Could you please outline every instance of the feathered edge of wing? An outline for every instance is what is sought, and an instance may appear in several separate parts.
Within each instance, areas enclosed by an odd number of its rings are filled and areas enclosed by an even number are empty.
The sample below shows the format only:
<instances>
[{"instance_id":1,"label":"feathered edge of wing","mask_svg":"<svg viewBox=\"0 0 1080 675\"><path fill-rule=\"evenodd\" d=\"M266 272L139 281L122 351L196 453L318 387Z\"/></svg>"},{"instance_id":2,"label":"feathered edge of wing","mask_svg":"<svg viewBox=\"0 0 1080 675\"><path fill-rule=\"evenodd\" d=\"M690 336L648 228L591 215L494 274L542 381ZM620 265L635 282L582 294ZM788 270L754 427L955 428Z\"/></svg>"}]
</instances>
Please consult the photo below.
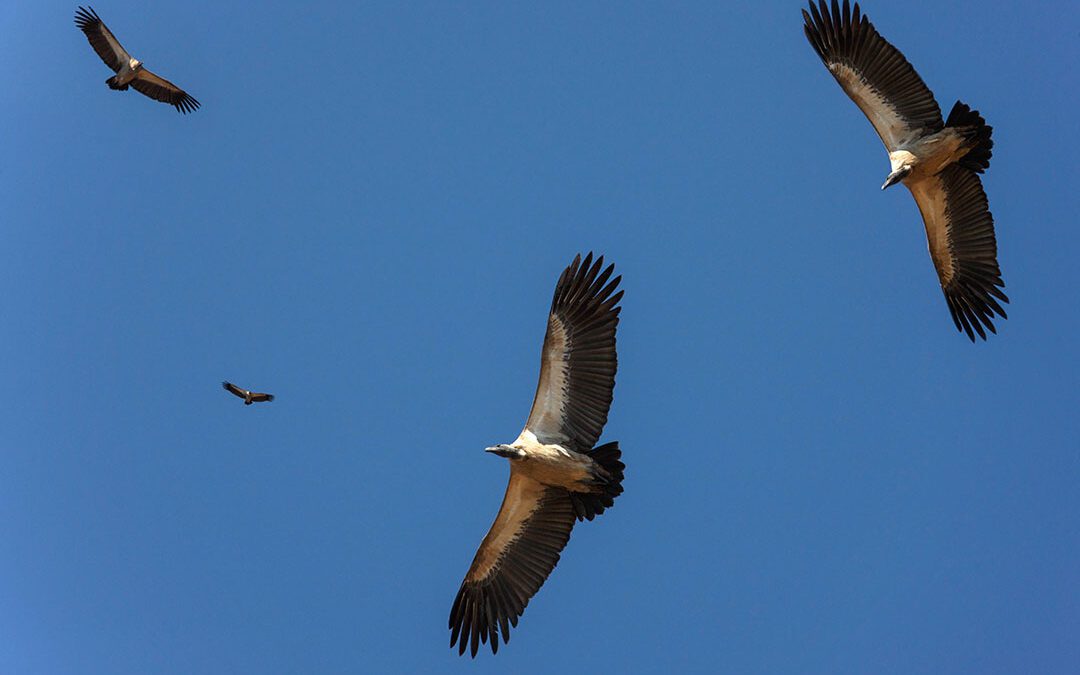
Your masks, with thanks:
<instances>
[{"instance_id":1,"label":"feathered edge of wing","mask_svg":"<svg viewBox=\"0 0 1080 675\"><path fill-rule=\"evenodd\" d=\"M474 658L481 644L489 643L493 654L497 652L500 632L504 643L509 643L511 626L515 627L531 598L536 594L558 562L575 523L575 513L567 490L549 487L512 471L502 506L491 528L485 537L456 596L450 613L451 647L457 646L461 656L468 650Z\"/></svg>"},{"instance_id":2,"label":"feathered edge of wing","mask_svg":"<svg viewBox=\"0 0 1080 675\"><path fill-rule=\"evenodd\" d=\"M815 51L844 90L869 119L888 150L893 151L907 137L940 131L943 127L941 110L932 93L903 54L881 36L856 4L852 13L848 0L844 0L842 12L837 0L832 0L831 13L824 0L819 0L819 7L812 0L809 4L810 12L802 10L805 34Z\"/></svg>"},{"instance_id":3,"label":"feathered edge of wing","mask_svg":"<svg viewBox=\"0 0 1080 675\"><path fill-rule=\"evenodd\" d=\"M996 334L992 319L996 313L1004 320L1008 316L999 302L1008 303L1008 298L1001 289L1005 287L997 260L997 248L992 215L979 177L970 170L954 164L947 167L936 176L913 183L910 187L924 220L929 248L948 306L956 327L974 341L976 333L985 340L987 336L984 328Z\"/></svg>"},{"instance_id":4,"label":"feathered edge of wing","mask_svg":"<svg viewBox=\"0 0 1080 675\"><path fill-rule=\"evenodd\" d=\"M603 255L595 259L590 252L582 262L580 255L564 270L556 286L549 315L548 327L542 349L541 372L533 404L525 427L545 443L568 443L579 452L587 451L595 445L605 425L612 400L617 367L616 332L621 308L617 306L624 292L616 291L622 276L611 279L615 265L603 266Z\"/></svg>"},{"instance_id":5,"label":"feathered edge of wing","mask_svg":"<svg viewBox=\"0 0 1080 675\"><path fill-rule=\"evenodd\" d=\"M115 72L119 72L123 64L127 62L131 57L91 7L84 8L80 6L76 12L74 21L76 25L86 36L92 47L106 65Z\"/></svg>"},{"instance_id":6,"label":"feathered edge of wing","mask_svg":"<svg viewBox=\"0 0 1080 675\"><path fill-rule=\"evenodd\" d=\"M155 100L173 105L178 112L185 114L192 112L200 107L200 103L190 95L172 83L143 68L137 72L135 78L130 84L134 88L141 93Z\"/></svg>"},{"instance_id":7,"label":"feathered edge of wing","mask_svg":"<svg viewBox=\"0 0 1080 675\"><path fill-rule=\"evenodd\" d=\"M246 391L227 381L223 381L222 385L225 390L245 400L247 392Z\"/></svg>"}]
</instances>

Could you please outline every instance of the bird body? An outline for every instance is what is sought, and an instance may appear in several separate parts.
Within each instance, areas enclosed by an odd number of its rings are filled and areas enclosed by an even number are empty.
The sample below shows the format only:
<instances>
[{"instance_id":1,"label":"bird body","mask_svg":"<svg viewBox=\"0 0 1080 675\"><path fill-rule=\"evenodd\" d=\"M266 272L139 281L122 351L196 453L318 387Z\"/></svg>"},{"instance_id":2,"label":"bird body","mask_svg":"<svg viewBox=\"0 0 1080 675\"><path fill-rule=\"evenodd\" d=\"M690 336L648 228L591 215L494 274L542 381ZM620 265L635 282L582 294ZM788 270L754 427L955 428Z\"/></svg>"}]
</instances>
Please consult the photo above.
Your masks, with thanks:
<instances>
[{"instance_id":1,"label":"bird body","mask_svg":"<svg viewBox=\"0 0 1080 675\"><path fill-rule=\"evenodd\" d=\"M931 91L903 55L877 32L857 4L842 3L810 0L809 11L803 10L805 36L837 82L868 118L888 151L891 170L881 189L903 182L912 193L924 222L929 252L955 325L973 341L976 334L986 340L986 331L995 332L994 316L1008 318L1000 303L1008 303L997 261L997 249L992 216L978 175L988 168L993 149L992 130L979 113L958 100L945 120Z\"/></svg>"},{"instance_id":2,"label":"bird body","mask_svg":"<svg viewBox=\"0 0 1080 675\"><path fill-rule=\"evenodd\" d=\"M136 78L138 72L142 67L141 62L134 58L129 58L123 62L120 69L116 75L107 79L106 83L111 89L124 91L128 89L129 84Z\"/></svg>"},{"instance_id":3,"label":"bird body","mask_svg":"<svg viewBox=\"0 0 1080 675\"><path fill-rule=\"evenodd\" d=\"M958 161L969 152L970 147L965 144L963 136L956 129L947 127L938 132L927 136L917 137L908 142L902 144L895 150L889 153L891 168L891 175L903 172L905 176L901 179L905 184L935 175L947 166Z\"/></svg>"},{"instance_id":4,"label":"bird body","mask_svg":"<svg viewBox=\"0 0 1080 675\"><path fill-rule=\"evenodd\" d=\"M594 460L587 455L570 450L558 444L542 444L530 430L524 430L512 444L487 448L489 452L520 461L511 461L511 471L517 471L525 476L543 484L562 487L568 490L580 492L597 492L596 484L598 480L603 481L611 476ZM504 454L504 449L509 449L508 453Z\"/></svg>"}]
</instances>

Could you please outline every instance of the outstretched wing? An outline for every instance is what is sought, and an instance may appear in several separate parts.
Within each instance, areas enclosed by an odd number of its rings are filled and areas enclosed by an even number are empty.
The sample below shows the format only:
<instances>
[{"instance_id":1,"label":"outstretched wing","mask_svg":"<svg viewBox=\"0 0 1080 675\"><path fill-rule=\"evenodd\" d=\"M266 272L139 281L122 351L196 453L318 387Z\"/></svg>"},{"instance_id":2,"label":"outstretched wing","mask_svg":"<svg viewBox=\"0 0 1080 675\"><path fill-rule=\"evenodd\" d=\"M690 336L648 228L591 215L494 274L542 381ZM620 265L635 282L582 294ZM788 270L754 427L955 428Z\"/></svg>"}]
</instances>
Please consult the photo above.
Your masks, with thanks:
<instances>
[{"instance_id":1,"label":"outstretched wing","mask_svg":"<svg viewBox=\"0 0 1080 675\"><path fill-rule=\"evenodd\" d=\"M252 393L251 398L252 402L271 402L274 400L274 396L272 394L264 393Z\"/></svg>"},{"instance_id":2,"label":"outstretched wing","mask_svg":"<svg viewBox=\"0 0 1080 675\"><path fill-rule=\"evenodd\" d=\"M450 614L451 648L457 643L460 655L468 649L475 658L480 644L490 642L492 653L497 653L500 631L505 644L509 641L511 625L515 627L529 601L542 585L558 562L575 522L575 513L568 493L565 489L548 487L516 472L511 464L511 475L501 508L491 528L483 540L455 599Z\"/></svg>"},{"instance_id":3,"label":"outstretched wing","mask_svg":"<svg viewBox=\"0 0 1080 675\"><path fill-rule=\"evenodd\" d=\"M115 72L119 71L123 65L129 61L130 56L92 8L84 8L80 6L76 12L74 21L77 27L83 31L92 47L106 65Z\"/></svg>"},{"instance_id":4,"label":"outstretched wing","mask_svg":"<svg viewBox=\"0 0 1080 675\"><path fill-rule=\"evenodd\" d=\"M543 444L559 444L579 452L586 452L595 445L606 422L613 395L614 381L617 367L616 334L622 291L615 292L621 277L608 281L614 270L614 264L604 269L602 255L594 263L591 252L583 262L578 255L563 272L557 284L550 311L542 352L540 377L533 404L522 435L531 433Z\"/></svg>"},{"instance_id":5,"label":"outstretched wing","mask_svg":"<svg viewBox=\"0 0 1080 675\"><path fill-rule=\"evenodd\" d=\"M155 100L173 105L178 111L184 114L192 112L200 107L200 103L186 92L170 82L143 68L137 71L135 78L129 85L141 93Z\"/></svg>"},{"instance_id":6,"label":"outstretched wing","mask_svg":"<svg viewBox=\"0 0 1080 675\"><path fill-rule=\"evenodd\" d=\"M222 385L225 390L241 398L246 399L247 391L242 389L231 383L227 381L223 381Z\"/></svg>"},{"instance_id":7,"label":"outstretched wing","mask_svg":"<svg viewBox=\"0 0 1080 675\"><path fill-rule=\"evenodd\" d=\"M1000 289L1005 287L997 260L997 251L993 220L981 182L975 173L954 163L935 176L907 183L918 205L924 221L930 254L936 269L951 314L958 330L963 330L973 342L975 333L986 340L985 328L996 334L992 319L995 313L1004 319L1008 316L997 300L1008 304L1008 298Z\"/></svg>"},{"instance_id":8,"label":"outstretched wing","mask_svg":"<svg viewBox=\"0 0 1080 675\"><path fill-rule=\"evenodd\" d=\"M805 34L816 52L843 89L865 114L890 152L896 150L905 140L942 130L943 122L940 109L932 93L905 57L879 34L865 15L861 15L857 2L852 13L848 0L844 0L842 11L836 0L831 1L831 14L824 0L819 0L819 7L811 0L809 13L803 9Z\"/></svg>"}]
</instances>

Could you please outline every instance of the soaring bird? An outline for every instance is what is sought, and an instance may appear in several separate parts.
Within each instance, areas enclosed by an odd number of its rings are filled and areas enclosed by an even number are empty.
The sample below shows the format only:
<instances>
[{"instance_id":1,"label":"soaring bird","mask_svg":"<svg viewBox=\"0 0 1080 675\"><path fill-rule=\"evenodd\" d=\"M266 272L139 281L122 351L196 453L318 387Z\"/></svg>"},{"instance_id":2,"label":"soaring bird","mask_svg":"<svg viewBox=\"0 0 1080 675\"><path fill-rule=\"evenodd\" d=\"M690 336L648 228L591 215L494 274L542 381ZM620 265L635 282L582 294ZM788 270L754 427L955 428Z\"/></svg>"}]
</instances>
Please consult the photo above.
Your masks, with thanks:
<instances>
[{"instance_id":1,"label":"soaring bird","mask_svg":"<svg viewBox=\"0 0 1080 675\"><path fill-rule=\"evenodd\" d=\"M244 405L250 405L254 402L272 402L274 398L273 394L253 392L243 389L225 380L222 385L225 390L244 400Z\"/></svg>"},{"instance_id":2,"label":"soaring bird","mask_svg":"<svg viewBox=\"0 0 1080 675\"><path fill-rule=\"evenodd\" d=\"M541 372L533 404L523 431L512 443L487 447L486 451L510 460L510 478L500 510L478 550L453 603L449 619L452 648L457 642L460 655L468 649L475 658L480 643L490 642L492 653L497 653L500 631L505 644L529 601L556 566L576 520L592 519L610 506L621 492L624 467L617 441L594 448L609 414L617 363L615 343L622 290L616 292L621 276L609 281L615 266L603 267L603 256L593 261L591 252L582 262L580 255L564 270L556 285L541 355Z\"/></svg>"},{"instance_id":3,"label":"soaring bird","mask_svg":"<svg viewBox=\"0 0 1080 675\"><path fill-rule=\"evenodd\" d=\"M145 69L142 62L132 57L121 45L92 8L84 8L80 6L75 15L75 24L86 36L90 44L99 56L116 74L106 80L106 84L112 89L124 91L130 86L150 98L173 105L177 111L185 114L193 111L200 107L200 103L186 92L170 82Z\"/></svg>"},{"instance_id":4,"label":"soaring bird","mask_svg":"<svg viewBox=\"0 0 1080 675\"><path fill-rule=\"evenodd\" d=\"M918 206L925 225L929 251L955 325L974 342L976 333L985 341L987 330L996 333L993 321L995 313L1003 319L1008 317L999 302L1008 303L998 263L992 214L978 174L988 169L993 145L991 129L979 113L958 100L944 122L935 97L903 55L880 35L855 2L853 12L846 0L841 9L836 0L832 0L831 11L824 0L817 6L810 0L810 12L803 10L805 36L838 83L869 119L888 151L892 169L881 189L903 182L910 190Z\"/></svg>"}]
</instances>

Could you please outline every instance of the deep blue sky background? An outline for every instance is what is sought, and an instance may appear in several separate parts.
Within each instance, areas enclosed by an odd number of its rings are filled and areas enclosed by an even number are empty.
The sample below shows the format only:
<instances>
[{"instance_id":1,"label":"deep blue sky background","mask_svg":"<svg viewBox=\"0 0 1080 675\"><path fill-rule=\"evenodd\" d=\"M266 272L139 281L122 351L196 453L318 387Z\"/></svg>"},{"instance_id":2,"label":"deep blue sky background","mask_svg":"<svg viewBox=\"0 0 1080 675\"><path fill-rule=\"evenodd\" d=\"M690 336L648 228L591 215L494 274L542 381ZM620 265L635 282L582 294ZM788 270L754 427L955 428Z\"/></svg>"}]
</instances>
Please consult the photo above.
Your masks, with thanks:
<instances>
[{"instance_id":1,"label":"deep blue sky background","mask_svg":"<svg viewBox=\"0 0 1080 675\"><path fill-rule=\"evenodd\" d=\"M974 346L953 328L930 261L916 205L904 187L880 192L889 162L870 125L834 82L802 36L799 2L739 3L265 3L100 1L94 8L134 55L199 98L204 108L186 117L136 94L108 91L107 70L72 23L75 3L18 0L0 5L0 282L0 673L714 672L733 673L1067 673L1080 669L1080 478L1077 109L1080 10L1075 3L871 2L864 7L883 34L909 56L946 110L958 97L979 109L994 127L994 159L986 178L1010 305L996 337ZM625 493L605 516L577 528L558 568L529 607L508 648L470 662L447 649L449 605L503 494L508 467L481 449L517 436L534 392L546 312L557 275L578 250L604 252L624 276L619 378L605 440L620 439L628 466ZM219 388L222 378L277 394L275 403L247 408Z\"/></svg>"}]
</instances>

